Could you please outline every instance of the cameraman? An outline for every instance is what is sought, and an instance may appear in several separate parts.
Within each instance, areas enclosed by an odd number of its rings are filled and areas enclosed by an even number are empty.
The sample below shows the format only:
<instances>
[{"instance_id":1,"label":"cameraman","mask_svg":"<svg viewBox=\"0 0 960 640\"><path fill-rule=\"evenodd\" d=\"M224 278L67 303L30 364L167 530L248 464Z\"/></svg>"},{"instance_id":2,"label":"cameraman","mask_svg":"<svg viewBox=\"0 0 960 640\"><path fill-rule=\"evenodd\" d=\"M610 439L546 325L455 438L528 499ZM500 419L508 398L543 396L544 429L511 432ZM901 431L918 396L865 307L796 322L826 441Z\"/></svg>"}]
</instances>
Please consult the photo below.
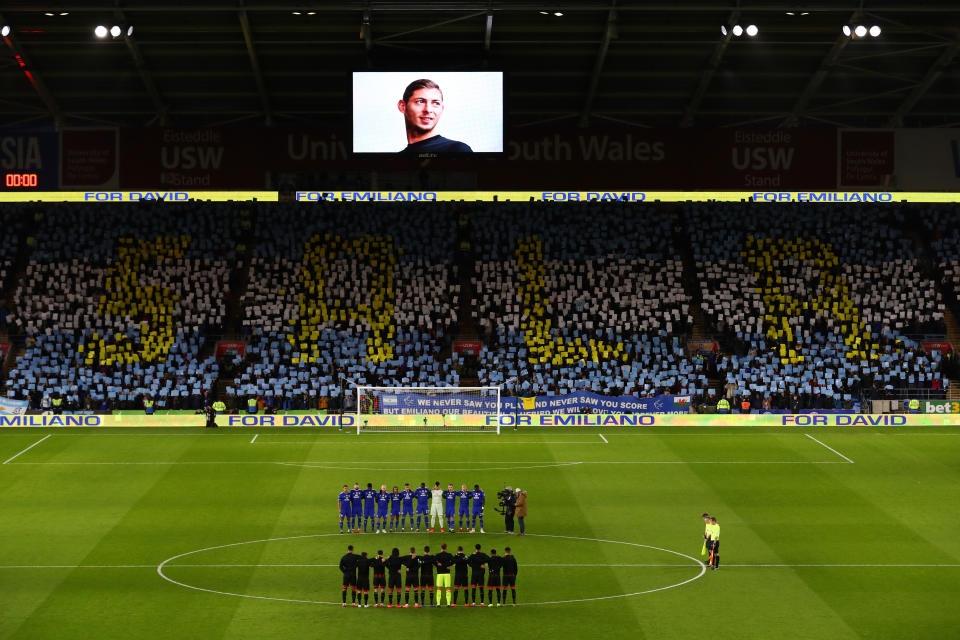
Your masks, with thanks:
<instances>
[{"instance_id":1,"label":"cameraman","mask_svg":"<svg viewBox=\"0 0 960 640\"><path fill-rule=\"evenodd\" d=\"M505 533L512 534L514 530L514 520L516 499L516 495L511 487L507 486L499 495L501 499L499 505L503 508L503 512L505 519Z\"/></svg>"}]
</instances>

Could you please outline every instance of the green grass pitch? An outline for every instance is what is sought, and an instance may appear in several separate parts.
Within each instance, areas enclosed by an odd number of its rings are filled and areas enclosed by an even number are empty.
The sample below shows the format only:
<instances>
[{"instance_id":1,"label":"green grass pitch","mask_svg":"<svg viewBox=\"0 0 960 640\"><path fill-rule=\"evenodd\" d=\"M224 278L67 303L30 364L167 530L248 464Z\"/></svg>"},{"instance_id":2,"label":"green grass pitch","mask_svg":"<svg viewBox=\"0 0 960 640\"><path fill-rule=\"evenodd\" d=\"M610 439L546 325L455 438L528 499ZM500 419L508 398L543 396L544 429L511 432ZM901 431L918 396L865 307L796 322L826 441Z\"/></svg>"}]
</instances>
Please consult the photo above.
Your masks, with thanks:
<instances>
[{"instance_id":1,"label":"green grass pitch","mask_svg":"<svg viewBox=\"0 0 960 640\"><path fill-rule=\"evenodd\" d=\"M0 435L0 472L0 638L341 638L381 637L495 638L934 638L957 637L960 620L960 557L957 510L960 505L960 429L827 428L779 430L733 428L580 429L482 433L352 434L311 430L4 430ZM320 602L339 602L339 574L335 565L348 543L371 553L439 544L512 548L519 561L518 596L523 606L494 609L345 609ZM504 484L523 487L529 494L528 537L505 536L502 520L488 507L485 534L338 534L335 496L343 483L435 482L481 484L490 500ZM716 515L722 526L720 571L705 573L699 563L703 510Z\"/></svg>"}]
</instances>

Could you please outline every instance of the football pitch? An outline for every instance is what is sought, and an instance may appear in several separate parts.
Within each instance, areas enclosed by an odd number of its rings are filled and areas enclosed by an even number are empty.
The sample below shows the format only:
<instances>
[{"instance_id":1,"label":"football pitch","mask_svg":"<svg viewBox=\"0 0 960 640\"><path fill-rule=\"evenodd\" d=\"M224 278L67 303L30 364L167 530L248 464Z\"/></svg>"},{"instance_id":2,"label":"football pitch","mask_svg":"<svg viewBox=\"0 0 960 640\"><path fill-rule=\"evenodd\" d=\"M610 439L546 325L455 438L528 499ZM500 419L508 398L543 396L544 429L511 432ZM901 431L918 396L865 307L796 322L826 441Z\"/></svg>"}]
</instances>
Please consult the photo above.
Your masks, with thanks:
<instances>
[{"instance_id":1,"label":"football pitch","mask_svg":"<svg viewBox=\"0 0 960 640\"><path fill-rule=\"evenodd\" d=\"M356 434L314 430L8 429L0 435L0 638L321 638L325 637L560 638L955 638L960 624L960 515L960 428L657 428L580 428L491 433L398 433ZM349 543L368 554L428 545L436 552L441 544L513 550L519 563L517 608L341 609L338 561ZM480 484L487 494L485 533L340 534L336 498L342 484L433 485ZM502 486L522 487L528 494L527 537L508 536L493 507ZM720 571L706 571L701 554L704 510L716 516L722 530Z\"/></svg>"}]
</instances>

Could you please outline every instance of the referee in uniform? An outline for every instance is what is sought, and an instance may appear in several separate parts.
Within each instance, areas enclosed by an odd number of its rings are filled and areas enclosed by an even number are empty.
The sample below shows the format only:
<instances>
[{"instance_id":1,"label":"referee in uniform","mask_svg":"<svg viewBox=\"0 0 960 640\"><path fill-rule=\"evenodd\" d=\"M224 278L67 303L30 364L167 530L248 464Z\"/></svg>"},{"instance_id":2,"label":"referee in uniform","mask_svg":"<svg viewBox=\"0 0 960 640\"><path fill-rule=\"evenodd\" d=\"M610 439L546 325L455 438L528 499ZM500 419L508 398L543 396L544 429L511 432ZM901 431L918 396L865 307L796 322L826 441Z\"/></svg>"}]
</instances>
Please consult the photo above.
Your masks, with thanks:
<instances>
[{"instance_id":1,"label":"referee in uniform","mask_svg":"<svg viewBox=\"0 0 960 640\"><path fill-rule=\"evenodd\" d=\"M719 570L719 563L720 527L715 517L711 517L711 537L710 549L711 551L710 560L711 570Z\"/></svg>"},{"instance_id":2,"label":"referee in uniform","mask_svg":"<svg viewBox=\"0 0 960 640\"><path fill-rule=\"evenodd\" d=\"M353 553L353 546L349 545L347 549L347 553L340 559L339 567L343 575L342 582L342 607L346 607L346 595L348 587L351 589L353 607L358 606L356 600L357 566L357 560L360 557Z\"/></svg>"}]
</instances>

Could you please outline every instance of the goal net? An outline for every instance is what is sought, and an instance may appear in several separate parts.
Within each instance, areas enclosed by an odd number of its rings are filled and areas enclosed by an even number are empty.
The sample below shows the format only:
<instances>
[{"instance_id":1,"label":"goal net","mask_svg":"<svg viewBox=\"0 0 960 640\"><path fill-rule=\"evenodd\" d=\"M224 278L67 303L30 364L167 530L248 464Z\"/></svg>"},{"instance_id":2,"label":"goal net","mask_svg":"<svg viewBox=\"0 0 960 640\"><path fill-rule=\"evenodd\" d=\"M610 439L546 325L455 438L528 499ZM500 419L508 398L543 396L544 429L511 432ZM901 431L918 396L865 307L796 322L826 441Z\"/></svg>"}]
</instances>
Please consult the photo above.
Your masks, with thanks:
<instances>
[{"instance_id":1,"label":"goal net","mask_svg":"<svg viewBox=\"0 0 960 640\"><path fill-rule=\"evenodd\" d=\"M470 431L500 433L500 387L389 387L357 386L357 434L364 432L385 432L408 431L434 432L451 431L459 432Z\"/></svg>"}]
</instances>

